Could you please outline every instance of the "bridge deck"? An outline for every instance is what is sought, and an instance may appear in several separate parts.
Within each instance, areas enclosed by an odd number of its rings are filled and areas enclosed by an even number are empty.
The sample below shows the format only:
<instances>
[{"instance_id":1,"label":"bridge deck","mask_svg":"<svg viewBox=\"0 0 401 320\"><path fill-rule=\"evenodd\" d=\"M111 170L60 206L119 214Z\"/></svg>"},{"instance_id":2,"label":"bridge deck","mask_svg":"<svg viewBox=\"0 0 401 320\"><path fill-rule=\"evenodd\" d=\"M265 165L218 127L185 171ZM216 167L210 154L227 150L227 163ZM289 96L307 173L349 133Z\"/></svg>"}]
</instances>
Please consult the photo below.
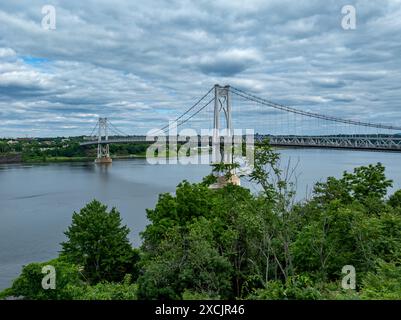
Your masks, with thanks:
<instances>
[{"instance_id":1,"label":"bridge deck","mask_svg":"<svg viewBox=\"0 0 401 320\"><path fill-rule=\"evenodd\" d=\"M395 137L365 136L281 136L256 135L254 137L255 143L259 143L266 138L269 138L271 145L276 146L306 147L323 148L359 149L368 150L395 151L401 151L401 138ZM154 143L157 139L144 136L132 136L134 137L120 138L115 138L107 140L97 141L99 140L91 140L80 143L81 146L86 146L100 144L133 143ZM167 143L172 140L184 143L190 140L201 145L212 145L212 137L208 136L202 137L163 137ZM224 137L221 137L221 142L224 143Z\"/></svg>"}]
</instances>

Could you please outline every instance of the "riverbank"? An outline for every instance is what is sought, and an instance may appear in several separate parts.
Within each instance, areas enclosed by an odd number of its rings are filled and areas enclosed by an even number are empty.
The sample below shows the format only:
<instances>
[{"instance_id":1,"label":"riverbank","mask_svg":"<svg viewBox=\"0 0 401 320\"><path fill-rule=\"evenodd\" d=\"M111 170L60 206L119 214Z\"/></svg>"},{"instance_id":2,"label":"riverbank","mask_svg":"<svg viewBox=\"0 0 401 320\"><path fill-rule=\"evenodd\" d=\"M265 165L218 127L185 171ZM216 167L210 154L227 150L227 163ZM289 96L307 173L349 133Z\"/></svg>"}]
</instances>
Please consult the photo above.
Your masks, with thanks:
<instances>
[{"instance_id":1,"label":"riverbank","mask_svg":"<svg viewBox=\"0 0 401 320\"><path fill-rule=\"evenodd\" d=\"M22 158L21 154L0 154L0 164L5 164L20 163L22 162Z\"/></svg>"}]
</instances>

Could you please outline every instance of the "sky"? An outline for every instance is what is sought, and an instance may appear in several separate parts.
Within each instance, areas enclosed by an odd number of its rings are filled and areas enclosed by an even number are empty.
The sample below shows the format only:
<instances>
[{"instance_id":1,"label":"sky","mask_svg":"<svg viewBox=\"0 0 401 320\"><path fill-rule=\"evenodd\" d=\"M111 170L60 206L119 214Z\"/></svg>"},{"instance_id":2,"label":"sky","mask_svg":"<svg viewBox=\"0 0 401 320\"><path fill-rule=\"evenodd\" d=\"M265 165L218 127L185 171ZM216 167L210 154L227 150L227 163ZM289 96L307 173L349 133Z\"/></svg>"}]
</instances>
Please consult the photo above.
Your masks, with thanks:
<instances>
[{"instance_id":1,"label":"sky","mask_svg":"<svg viewBox=\"0 0 401 320\"><path fill-rule=\"evenodd\" d=\"M401 125L401 0L364 1L340 0L311 1L267 0L162 1L152 0L142 1L104 0L70 1L34 0L29 1L1 0L0 8L0 137L37 137L82 135L90 133L99 116L107 117L122 131L132 134L143 134L153 128L158 128L175 118L217 83L224 85L228 84L276 102L302 109L357 120ZM56 28L49 30L42 27L42 7L51 4L56 10ZM356 29L344 29L341 23L344 16L341 11L344 5L353 5L356 11ZM250 113L247 117L249 127L260 115Z\"/></svg>"}]
</instances>

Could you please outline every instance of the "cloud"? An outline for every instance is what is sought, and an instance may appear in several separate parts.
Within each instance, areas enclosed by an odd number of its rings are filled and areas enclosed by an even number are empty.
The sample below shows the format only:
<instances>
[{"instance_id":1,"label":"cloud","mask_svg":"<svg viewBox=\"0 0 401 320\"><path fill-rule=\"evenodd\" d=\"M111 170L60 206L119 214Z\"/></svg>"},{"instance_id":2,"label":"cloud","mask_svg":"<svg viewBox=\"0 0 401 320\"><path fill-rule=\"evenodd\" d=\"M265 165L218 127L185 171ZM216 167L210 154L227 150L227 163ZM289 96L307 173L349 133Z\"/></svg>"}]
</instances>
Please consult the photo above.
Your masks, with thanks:
<instances>
[{"instance_id":1,"label":"cloud","mask_svg":"<svg viewBox=\"0 0 401 320\"><path fill-rule=\"evenodd\" d=\"M317 78L312 80L312 85L323 88L337 88L344 87L346 84L346 82L342 80L334 78L329 78L325 77L327 78Z\"/></svg>"},{"instance_id":2,"label":"cloud","mask_svg":"<svg viewBox=\"0 0 401 320\"><path fill-rule=\"evenodd\" d=\"M0 48L0 58L2 59L10 57L15 57L16 55L16 54L14 50L10 48Z\"/></svg>"},{"instance_id":3,"label":"cloud","mask_svg":"<svg viewBox=\"0 0 401 320\"><path fill-rule=\"evenodd\" d=\"M202 72L206 74L211 74L223 76L233 76L244 71L261 60L261 56L256 50L252 49L232 49L230 50L222 51L209 55L204 55L200 57L199 65Z\"/></svg>"},{"instance_id":4,"label":"cloud","mask_svg":"<svg viewBox=\"0 0 401 320\"><path fill-rule=\"evenodd\" d=\"M228 84L253 92L270 100L308 110L344 117L390 123L401 116L401 69L401 48L399 42L401 11L400 1L323 1L313 0L305 2L256 0L252 1L205 0L195 1L175 0L171 1L151 0L145 2L117 0L53 1L57 14L56 30L44 30L41 26L43 0L33 0L28 3L21 1L3 1L0 5L0 22L6 27L0 29L0 112L2 119L0 136L51 135L79 135L91 130L98 116L106 116L115 121L121 130L131 133L146 133L150 128L160 127L183 112L216 83ZM265 122L275 120L260 117L277 113L273 110L263 110L242 101L240 97L233 97L235 124L243 127L258 126L257 131L266 130ZM346 31L341 28L341 7L346 4L355 5L357 12L357 30ZM208 107L197 123L208 123L211 111Z\"/></svg>"}]
</instances>

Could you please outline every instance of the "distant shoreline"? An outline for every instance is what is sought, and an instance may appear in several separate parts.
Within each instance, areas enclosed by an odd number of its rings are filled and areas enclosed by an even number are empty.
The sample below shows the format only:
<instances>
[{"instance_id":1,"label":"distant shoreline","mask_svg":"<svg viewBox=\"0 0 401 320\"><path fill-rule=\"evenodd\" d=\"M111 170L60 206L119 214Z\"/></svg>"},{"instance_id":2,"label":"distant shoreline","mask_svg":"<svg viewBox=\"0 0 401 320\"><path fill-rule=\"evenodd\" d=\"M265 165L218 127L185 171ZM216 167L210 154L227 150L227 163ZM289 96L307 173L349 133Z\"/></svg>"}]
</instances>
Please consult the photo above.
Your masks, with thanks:
<instances>
[{"instance_id":1,"label":"distant shoreline","mask_svg":"<svg viewBox=\"0 0 401 320\"><path fill-rule=\"evenodd\" d=\"M19 153L18 155L0 155L0 164L32 164L55 163L59 163L80 162L94 162L95 158L93 157L52 157L40 158L22 159L22 157ZM121 156L115 155L117 156L111 156L115 159L130 159L145 158L145 155L119 155Z\"/></svg>"}]
</instances>

